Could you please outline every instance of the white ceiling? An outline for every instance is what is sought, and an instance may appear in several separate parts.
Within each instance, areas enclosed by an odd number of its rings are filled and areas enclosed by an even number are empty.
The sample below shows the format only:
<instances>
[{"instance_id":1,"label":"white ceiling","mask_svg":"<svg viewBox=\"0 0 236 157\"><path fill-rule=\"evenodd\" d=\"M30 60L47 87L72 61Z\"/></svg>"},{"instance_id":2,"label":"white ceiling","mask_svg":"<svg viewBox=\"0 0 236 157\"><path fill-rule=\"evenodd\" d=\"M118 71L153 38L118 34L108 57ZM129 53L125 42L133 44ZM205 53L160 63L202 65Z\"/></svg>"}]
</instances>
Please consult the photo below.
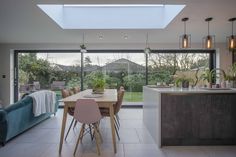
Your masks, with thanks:
<instances>
[{"instance_id":1,"label":"white ceiling","mask_svg":"<svg viewBox=\"0 0 236 157\"><path fill-rule=\"evenodd\" d=\"M1 0L0 5L0 43L77 43L82 43L82 34L85 33L85 43L116 43L120 44L127 43L145 43L146 39L146 33L149 33L149 43L178 43L180 34L183 34L183 22L180 21L184 17L189 17L189 21L187 23L187 33L191 34L193 43L202 43L202 38L207 32L207 23L203 20L208 17L213 17L213 20L210 24L210 32L216 36L216 42L226 42L226 36L231 35L231 23L227 20L232 17L236 17L236 0L144 0L146 1L140 0L33 0ZM144 4L148 4L186 4L186 6L183 10L165 29L147 30L141 29L143 30L63 30L41 10L35 4ZM124 40L124 36L128 36L128 38ZM102 35L103 39L98 38ZM233 28L236 32L236 27Z\"/></svg>"}]
</instances>

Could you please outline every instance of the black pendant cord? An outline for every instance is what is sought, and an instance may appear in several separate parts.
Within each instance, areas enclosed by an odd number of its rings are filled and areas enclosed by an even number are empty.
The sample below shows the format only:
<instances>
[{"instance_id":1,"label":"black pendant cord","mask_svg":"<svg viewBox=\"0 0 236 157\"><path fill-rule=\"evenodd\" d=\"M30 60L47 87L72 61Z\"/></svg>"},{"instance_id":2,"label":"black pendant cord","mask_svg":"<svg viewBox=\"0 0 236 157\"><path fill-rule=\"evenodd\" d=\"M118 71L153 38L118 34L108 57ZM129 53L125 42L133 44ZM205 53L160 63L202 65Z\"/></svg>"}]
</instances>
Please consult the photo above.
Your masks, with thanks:
<instances>
[{"instance_id":1,"label":"black pendant cord","mask_svg":"<svg viewBox=\"0 0 236 157\"><path fill-rule=\"evenodd\" d=\"M235 21L232 21L232 37L234 34L233 30L234 22Z\"/></svg>"},{"instance_id":2,"label":"black pendant cord","mask_svg":"<svg viewBox=\"0 0 236 157\"><path fill-rule=\"evenodd\" d=\"M84 31L83 33L83 39L82 40L84 46Z\"/></svg>"},{"instance_id":3,"label":"black pendant cord","mask_svg":"<svg viewBox=\"0 0 236 157\"><path fill-rule=\"evenodd\" d=\"M233 28L234 26L234 22L236 19L236 17L232 18L231 18L227 21L232 22L232 36L234 36Z\"/></svg>"},{"instance_id":4,"label":"black pendant cord","mask_svg":"<svg viewBox=\"0 0 236 157\"><path fill-rule=\"evenodd\" d=\"M147 32L146 39L146 48L150 47L149 46L148 41L149 37Z\"/></svg>"},{"instance_id":5,"label":"black pendant cord","mask_svg":"<svg viewBox=\"0 0 236 157\"><path fill-rule=\"evenodd\" d=\"M209 20L208 23L208 37L210 35L209 30Z\"/></svg>"},{"instance_id":6,"label":"black pendant cord","mask_svg":"<svg viewBox=\"0 0 236 157\"><path fill-rule=\"evenodd\" d=\"M210 20L211 22L213 18L211 17L206 18L205 20L208 24L208 36L210 36L210 27L209 29L210 25Z\"/></svg>"},{"instance_id":7,"label":"black pendant cord","mask_svg":"<svg viewBox=\"0 0 236 157\"><path fill-rule=\"evenodd\" d=\"M184 35L186 35L186 21L188 21L190 19L187 17L183 18L182 20L184 23Z\"/></svg>"},{"instance_id":8,"label":"black pendant cord","mask_svg":"<svg viewBox=\"0 0 236 157\"><path fill-rule=\"evenodd\" d=\"M184 34L186 34L186 21L184 21Z\"/></svg>"}]
</instances>

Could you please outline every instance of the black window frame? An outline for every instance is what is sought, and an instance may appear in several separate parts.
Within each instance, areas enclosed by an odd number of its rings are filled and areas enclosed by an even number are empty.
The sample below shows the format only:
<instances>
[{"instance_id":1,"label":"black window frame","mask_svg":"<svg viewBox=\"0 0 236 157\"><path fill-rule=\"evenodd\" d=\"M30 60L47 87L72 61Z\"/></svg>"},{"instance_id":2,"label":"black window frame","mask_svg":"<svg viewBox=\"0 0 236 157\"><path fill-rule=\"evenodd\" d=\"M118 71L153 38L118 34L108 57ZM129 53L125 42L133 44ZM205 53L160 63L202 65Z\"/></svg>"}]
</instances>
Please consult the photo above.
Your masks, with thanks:
<instances>
[{"instance_id":1,"label":"black window frame","mask_svg":"<svg viewBox=\"0 0 236 157\"><path fill-rule=\"evenodd\" d=\"M81 55L81 90L83 90L83 82L84 76L83 77L84 66L84 62L83 64L84 58L84 54L79 51L81 50L77 49L73 50L65 49L63 50L14 50L14 102L18 101L18 76L18 54L21 53L80 53ZM211 70L215 68L216 68L216 50L212 49L208 50L210 49L154 49L156 50L152 50L151 53L209 53L209 69ZM86 50L89 51L85 53L143 53L144 55L144 51L140 49L131 49L133 50L127 49L116 49L112 50ZM145 54L145 64L146 68L145 77L146 81L145 79L146 86L148 83L148 60L149 55L147 54Z\"/></svg>"}]
</instances>

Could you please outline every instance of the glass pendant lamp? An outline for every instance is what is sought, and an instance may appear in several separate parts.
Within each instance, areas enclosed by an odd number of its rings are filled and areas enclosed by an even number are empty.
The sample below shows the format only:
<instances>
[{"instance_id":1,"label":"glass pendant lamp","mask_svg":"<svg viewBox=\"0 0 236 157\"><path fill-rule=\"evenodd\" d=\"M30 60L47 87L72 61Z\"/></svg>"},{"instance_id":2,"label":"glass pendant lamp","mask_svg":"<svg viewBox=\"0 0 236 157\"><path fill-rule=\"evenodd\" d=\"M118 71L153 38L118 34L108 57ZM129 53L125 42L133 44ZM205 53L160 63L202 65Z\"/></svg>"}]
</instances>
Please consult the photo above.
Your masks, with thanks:
<instances>
[{"instance_id":1,"label":"glass pendant lamp","mask_svg":"<svg viewBox=\"0 0 236 157\"><path fill-rule=\"evenodd\" d=\"M231 36L228 36L227 39L227 46L230 51L233 51L236 47L236 36L234 34L234 29L233 31L234 26L234 22L236 19L236 18L230 18L228 21L232 23L232 32Z\"/></svg>"},{"instance_id":2,"label":"glass pendant lamp","mask_svg":"<svg viewBox=\"0 0 236 157\"><path fill-rule=\"evenodd\" d=\"M190 34L186 34L186 21L187 21L190 19L186 17L182 19L182 22L184 22L184 34L182 36L181 35L179 40L180 46L180 48L190 48L191 46L191 35Z\"/></svg>"},{"instance_id":3,"label":"glass pendant lamp","mask_svg":"<svg viewBox=\"0 0 236 157\"><path fill-rule=\"evenodd\" d=\"M211 17L207 18L205 20L208 24L208 32L207 36L203 37L203 48L208 49L210 49L214 48L215 44L215 36L214 35L210 35L209 24L211 20L212 22L213 18Z\"/></svg>"}]
</instances>

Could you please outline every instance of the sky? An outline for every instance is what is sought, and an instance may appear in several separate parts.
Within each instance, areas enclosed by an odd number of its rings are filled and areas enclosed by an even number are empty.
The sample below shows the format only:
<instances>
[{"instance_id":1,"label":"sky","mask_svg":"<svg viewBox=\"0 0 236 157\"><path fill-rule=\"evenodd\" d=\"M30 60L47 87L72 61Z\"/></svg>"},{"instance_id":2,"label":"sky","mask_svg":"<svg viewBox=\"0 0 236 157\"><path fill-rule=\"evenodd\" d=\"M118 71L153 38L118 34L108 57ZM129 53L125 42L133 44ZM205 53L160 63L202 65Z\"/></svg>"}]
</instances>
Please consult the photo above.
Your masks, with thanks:
<instances>
[{"instance_id":1,"label":"sky","mask_svg":"<svg viewBox=\"0 0 236 157\"><path fill-rule=\"evenodd\" d=\"M145 65L145 58L143 53L86 53L84 54L84 58L87 56L89 56L92 62L92 64L97 65L103 66L104 65L107 63L123 58L130 60L141 65ZM46 59L52 63L54 63L64 65L80 65L81 60L81 56L80 53L37 53L37 57L41 58Z\"/></svg>"}]
</instances>

